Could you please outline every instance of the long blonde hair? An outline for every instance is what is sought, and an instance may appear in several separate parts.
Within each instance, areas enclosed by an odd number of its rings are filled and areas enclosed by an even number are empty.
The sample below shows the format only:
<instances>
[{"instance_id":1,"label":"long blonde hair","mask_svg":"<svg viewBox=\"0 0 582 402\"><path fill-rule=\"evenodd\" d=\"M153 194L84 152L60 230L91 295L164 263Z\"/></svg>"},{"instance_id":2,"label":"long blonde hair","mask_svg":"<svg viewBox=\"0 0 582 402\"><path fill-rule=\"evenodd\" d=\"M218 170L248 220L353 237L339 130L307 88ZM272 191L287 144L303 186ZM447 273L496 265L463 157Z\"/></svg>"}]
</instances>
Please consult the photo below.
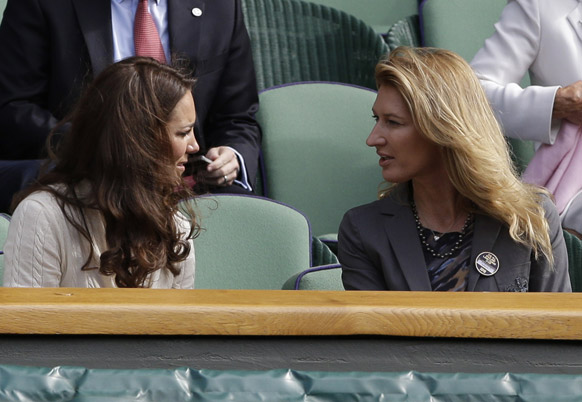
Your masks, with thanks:
<instances>
[{"instance_id":1,"label":"long blonde hair","mask_svg":"<svg viewBox=\"0 0 582 402\"><path fill-rule=\"evenodd\" d=\"M505 138L479 82L468 63L455 53L444 49L399 47L377 64L375 74L377 86L387 85L396 88L407 104L418 132L429 140L442 147L443 157L449 178L456 190L464 197L472 201L479 211L508 225L510 235L516 242L532 247L536 259L542 254L553 265L553 256L548 224L542 204L544 189L521 182L513 165ZM384 196L390 189L380 190L380 195Z\"/></svg>"}]
</instances>

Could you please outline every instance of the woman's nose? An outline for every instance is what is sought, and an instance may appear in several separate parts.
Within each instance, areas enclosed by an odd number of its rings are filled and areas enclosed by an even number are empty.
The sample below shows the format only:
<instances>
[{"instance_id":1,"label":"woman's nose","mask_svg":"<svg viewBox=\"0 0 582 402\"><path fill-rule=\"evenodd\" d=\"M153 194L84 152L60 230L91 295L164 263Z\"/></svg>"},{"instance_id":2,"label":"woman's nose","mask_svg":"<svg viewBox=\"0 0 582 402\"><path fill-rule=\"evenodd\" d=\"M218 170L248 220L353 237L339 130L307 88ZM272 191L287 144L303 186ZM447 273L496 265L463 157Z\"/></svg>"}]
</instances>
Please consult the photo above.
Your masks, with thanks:
<instances>
[{"instance_id":1,"label":"woman's nose","mask_svg":"<svg viewBox=\"0 0 582 402\"><path fill-rule=\"evenodd\" d=\"M192 154L197 153L200 149L199 145L196 140L194 135L192 133L191 138L192 139L188 142L186 151L188 154Z\"/></svg>"},{"instance_id":2,"label":"woman's nose","mask_svg":"<svg viewBox=\"0 0 582 402\"><path fill-rule=\"evenodd\" d=\"M378 145L381 145L381 139L377 132L377 128L375 125L374 127L366 140L366 144L371 147L374 147Z\"/></svg>"}]
</instances>

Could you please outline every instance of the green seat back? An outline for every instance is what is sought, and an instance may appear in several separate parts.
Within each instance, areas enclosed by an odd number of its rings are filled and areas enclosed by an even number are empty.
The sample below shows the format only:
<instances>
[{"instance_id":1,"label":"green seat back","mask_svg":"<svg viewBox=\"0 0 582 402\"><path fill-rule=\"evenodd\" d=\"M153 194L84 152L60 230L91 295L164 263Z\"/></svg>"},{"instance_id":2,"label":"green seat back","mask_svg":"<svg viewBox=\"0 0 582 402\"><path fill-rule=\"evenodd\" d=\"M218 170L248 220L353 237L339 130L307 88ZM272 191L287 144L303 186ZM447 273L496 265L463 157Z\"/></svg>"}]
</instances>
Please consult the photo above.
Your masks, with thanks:
<instances>
[{"instance_id":1,"label":"green seat back","mask_svg":"<svg viewBox=\"0 0 582 402\"><path fill-rule=\"evenodd\" d=\"M416 47L420 46L420 28L418 15L413 15L400 20L393 24L389 29L386 36L386 41L390 50L392 50L399 46L403 46Z\"/></svg>"},{"instance_id":2,"label":"green seat back","mask_svg":"<svg viewBox=\"0 0 582 402\"><path fill-rule=\"evenodd\" d=\"M364 143L374 125L371 109L377 94L373 91L358 87L328 83L303 83L275 88L262 92L259 97L261 106L257 118L263 130L263 150L268 196L297 208L308 216L315 236L337 232L342 216L348 209L377 199L377 188L382 181L381 170L375 150Z\"/></svg>"},{"instance_id":3,"label":"green seat back","mask_svg":"<svg viewBox=\"0 0 582 402\"><path fill-rule=\"evenodd\" d=\"M190 200L197 215L202 229L198 237L194 240L196 257L196 267L195 288L206 289L280 289L285 281L294 274L310 267L310 252L311 236L309 224L304 215L290 207L261 197L234 195L212 195L198 198L194 201Z\"/></svg>"},{"instance_id":4,"label":"green seat back","mask_svg":"<svg viewBox=\"0 0 582 402\"><path fill-rule=\"evenodd\" d=\"M364 21L369 25L373 27L376 32L383 34L387 32L388 28L398 20L418 12L418 0L322 0L310 0L314 3L317 3L336 8L346 12Z\"/></svg>"},{"instance_id":5,"label":"green seat back","mask_svg":"<svg viewBox=\"0 0 582 402\"><path fill-rule=\"evenodd\" d=\"M243 8L245 21L250 37L259 90L290 82L311 81L332 81L349 83L374 88L374 68L377 62L388 50L383 38L364 22L342 11L322 5L300 0L243 0Z\"/></svg>"},{"instance_id":6,"label":"green seat back","mask_svg":"<svg viewBox=\"0 0 582 402\"><path fill-rule=\"evenodd\" d=\"M533 141L521 140L513 138L506 137L506 141L508 142L514 164L519 174L524 172L529 162L533 157L535 153L535 147Z\"/></svg>"},{"instance_id":7,"label":"green seat back","mask_svg":"<svg viewBox=\"0 0 582 402\"><path fill-rule=\"evenodd\" d=\"M319 237L312 237L312 266L317 266L333 264L338 264L339 262L337 258L337 246L334 251L327 242L322 241Z\"/></svg>"},{"instance_id":8,"label":"green seat back","mask_svg":"<svg viewBox=\"0 0 582 402\"><path fill-rule=\"evenodd\" d=\"M582 292L582 241L575 236L564 230L564 237L566 244L568 256L569 272L573 292Z\"/></svg>"},{"instance_id":9,"label":"green seat back","mask_svg":"<svg viewBox=\"0 0 582 402\"><path fill-rule=\"evenodd\" d=\"M494 25L498 20L507 0L423 0L420 7L420 21L422 36L421 41L424 46L428 46L448 49L457 53L469 62L483 45L485 40L495 32ZM513 161L519 173L523 172L535 152L533 142L515 139L508 139L512 153ZM529 76L526 76L520 85L524 86L529 85Z\"/></svg>"},{"instance_id":10,"label":"green seat back","mask_svg":"<svg viewBox=\"0 0 582 402\"><path fill-rule=\"evenodd\" d=\"M3 283L4 261L4 253L3 255L4 245L7 237L10 220L10 216L4 213L0 213L0 251L3 251L0 254L0 287Z\"/></svg>"},{"instance_id":11,"label":"green seat back","mask_svg":"<svg viewBox=\"0 0 582 402\"><path fill-rule=\"evenodd\" d=\"M3 16L4 10L6 7L7 0L0 0L0 23L1 21Z\"/></svg>"}]
</instances>

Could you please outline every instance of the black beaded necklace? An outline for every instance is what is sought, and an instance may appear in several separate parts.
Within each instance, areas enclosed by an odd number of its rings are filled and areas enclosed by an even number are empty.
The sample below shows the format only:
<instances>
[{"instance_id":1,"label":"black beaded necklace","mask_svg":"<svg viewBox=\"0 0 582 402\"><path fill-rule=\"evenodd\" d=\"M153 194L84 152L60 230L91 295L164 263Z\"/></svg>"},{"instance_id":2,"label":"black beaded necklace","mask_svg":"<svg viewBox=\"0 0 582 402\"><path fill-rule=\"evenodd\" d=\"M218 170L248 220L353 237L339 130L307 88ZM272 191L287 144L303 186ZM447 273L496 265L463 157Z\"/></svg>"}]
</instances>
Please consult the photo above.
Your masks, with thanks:
<instances>
[{"instance_id":1,"label":"black beaded necklace","mask_svg":"<svg viewBox=\"0 0 582 402\"><path fill-rule=\"evenodd\" d=\"M473 213L469 213L454 245L448 252L442 254L438 252L432 247L428 244L427 239L420 221L416 207L414 201L411 201L411 206L417 229L422 244L425 248L433 257L437 257L443 259L447 258L451 256L461 247L466 230L471 222L473 217ZM435 239L438 240L438 237Z\"/></svg>"}]
</instances>

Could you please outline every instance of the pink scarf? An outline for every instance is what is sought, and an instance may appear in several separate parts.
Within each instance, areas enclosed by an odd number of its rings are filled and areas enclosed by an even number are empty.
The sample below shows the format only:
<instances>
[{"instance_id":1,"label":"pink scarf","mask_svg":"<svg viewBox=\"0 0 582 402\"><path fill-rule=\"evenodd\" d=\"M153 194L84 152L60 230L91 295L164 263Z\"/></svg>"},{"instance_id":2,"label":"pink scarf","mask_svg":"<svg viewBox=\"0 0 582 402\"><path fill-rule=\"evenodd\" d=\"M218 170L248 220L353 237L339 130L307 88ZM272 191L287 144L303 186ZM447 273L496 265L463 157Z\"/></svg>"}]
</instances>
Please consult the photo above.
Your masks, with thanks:
<instances>
[{"instance_id":1,"label":"pink scarf","mask_svg":"<svg viewBox=\"0 0 582 402\"><path fill-rule=\"evenodd\" d=\"M522 176L523 182L539 185L547 188L555 196L558 212L562 213L572 197L582 189L582 128L571 123L563 120L554 145L541 144Z\"/></svg>"}]
</instances>

